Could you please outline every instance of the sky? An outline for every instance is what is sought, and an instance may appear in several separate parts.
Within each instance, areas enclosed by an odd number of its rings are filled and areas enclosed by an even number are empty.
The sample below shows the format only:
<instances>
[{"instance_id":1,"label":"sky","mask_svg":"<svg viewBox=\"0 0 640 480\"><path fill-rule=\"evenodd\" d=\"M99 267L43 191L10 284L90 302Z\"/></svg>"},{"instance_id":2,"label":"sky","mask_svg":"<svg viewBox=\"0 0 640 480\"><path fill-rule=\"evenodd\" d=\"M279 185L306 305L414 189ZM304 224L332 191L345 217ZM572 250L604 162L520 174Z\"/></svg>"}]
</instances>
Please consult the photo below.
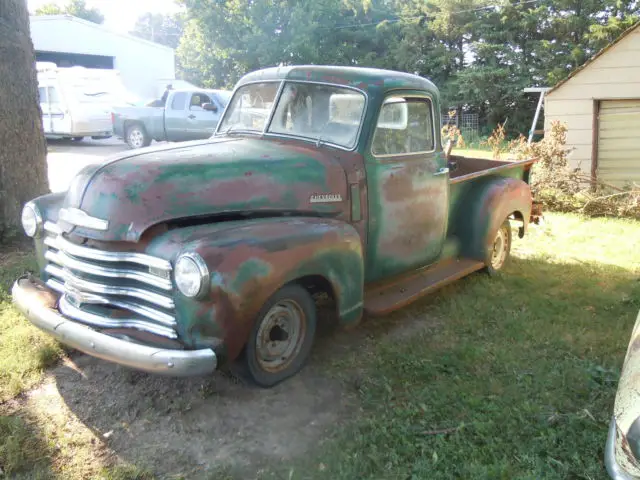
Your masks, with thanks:
<instances>
[{"instance_id":1,"label":"sky","mask_svg":"<svg viewBox=\"0 0 640 480\"><path fill-rule=\"evenodd\" d=\"M173 13L180 10L180 7L176 5L174 0L86 0L87 7L99 9L105 18L104 25L117 32L126 33L132 29L138 17L147 12L158 13ZM32 13L39 7L45 4L54 3L64 7L68 0L27 0L29 9Z\"/></svg>"}]
</instances>

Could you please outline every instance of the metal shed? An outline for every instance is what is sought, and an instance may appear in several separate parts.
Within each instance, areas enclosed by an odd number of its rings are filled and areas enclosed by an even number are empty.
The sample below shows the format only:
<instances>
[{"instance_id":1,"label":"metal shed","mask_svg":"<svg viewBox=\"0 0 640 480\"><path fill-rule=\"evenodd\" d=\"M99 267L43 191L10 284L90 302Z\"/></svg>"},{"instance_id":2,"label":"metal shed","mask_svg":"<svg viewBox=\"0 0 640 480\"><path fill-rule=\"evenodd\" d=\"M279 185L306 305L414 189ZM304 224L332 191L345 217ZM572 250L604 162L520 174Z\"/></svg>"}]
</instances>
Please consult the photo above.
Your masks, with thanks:
<instances>
[{"instance_id":1,"label":"metal shed","mask_svg":"<svg viewBox=\"0 0 640 480\"><path fill-rule=\"evenodd\" d=\"M59 67L78 66L118 70L125 87L143 99L156 98L158 89L158 79L175 79L175 56L172 48L161 45L129 35L114 32L103 26L68 15L30 16L31 35L36 55L36 60L56 63Z\"/></svg>"},{"instance_id":2,"label":"metal shed","mask_svg":"<svg viewBox=\"0 0 640 480\"><path fill-rule=\"evenodd\" d=\"M571 167L577 167L593 176L611 184L620 186L632 182L640 183L640 22L632 27L561 82L547 92L545 103L545 130L549 130L552 120L558 120L568 125L567 146L574 148L569 158Z\"/></svg>"}]
</instances>

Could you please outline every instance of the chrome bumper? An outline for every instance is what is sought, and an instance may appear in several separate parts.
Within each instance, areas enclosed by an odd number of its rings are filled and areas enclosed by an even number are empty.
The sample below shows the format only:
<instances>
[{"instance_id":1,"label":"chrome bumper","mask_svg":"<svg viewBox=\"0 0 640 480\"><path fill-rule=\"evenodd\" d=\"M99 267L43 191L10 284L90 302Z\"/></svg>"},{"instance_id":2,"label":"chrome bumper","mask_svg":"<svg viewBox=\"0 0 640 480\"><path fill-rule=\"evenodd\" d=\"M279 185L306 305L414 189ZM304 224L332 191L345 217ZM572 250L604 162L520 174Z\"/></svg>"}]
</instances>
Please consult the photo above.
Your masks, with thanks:
<instances>
[{"instance_id":1,"label":"chrome bumper","mask_svg":"<svg viewBox=\"0 0 640 480\"><path fill-rule=\"evenodd\" d=\"M56 293L45 286L34 282L29 278L23 277L15 282L12 289L13 300L18 309L36 326L48 333L62 343L92 356L138 370L156 374L162 374L172 376L193 376L209 374L217 368L216 353L212 349L190 350L171 350L141 345L116 338L96 331L79 323L72 321L61 315L55 307Z\"/></svg>"},{"instance_id":2,"label":"chrome bumper","mask_svg":"<svg viewBox=\"0 0 640 480\"><path fill-rule=\"evenodd\" d=\"M607 472L613 480L637 480L637 477L633 477L623 470L616 460L615 448L616 444L617 432L615 417L613 417L610 423L605 449L605 464Z\"/></svg>"}]
</instances>

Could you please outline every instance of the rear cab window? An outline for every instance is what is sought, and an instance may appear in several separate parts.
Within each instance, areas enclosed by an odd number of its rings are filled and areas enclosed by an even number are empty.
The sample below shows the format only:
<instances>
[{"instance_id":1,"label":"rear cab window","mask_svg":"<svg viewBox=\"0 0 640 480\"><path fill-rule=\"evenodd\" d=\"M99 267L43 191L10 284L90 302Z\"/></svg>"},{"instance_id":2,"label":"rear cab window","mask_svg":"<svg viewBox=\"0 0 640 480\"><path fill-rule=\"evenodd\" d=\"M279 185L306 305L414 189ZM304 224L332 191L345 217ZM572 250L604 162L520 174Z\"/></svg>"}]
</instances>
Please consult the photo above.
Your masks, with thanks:
<instances>
[{"instance_id":1,"label":"rear cab window","mask_svg":"<svg viewBox=\"0 0 640 480\"><path fill-rule=\"evenodd\" d=\"M179 92L175 93L172 99L171 106L171 110L183 110L185 109L186 99L187 94L184 92Z\"/></svg>"}]
</instances>

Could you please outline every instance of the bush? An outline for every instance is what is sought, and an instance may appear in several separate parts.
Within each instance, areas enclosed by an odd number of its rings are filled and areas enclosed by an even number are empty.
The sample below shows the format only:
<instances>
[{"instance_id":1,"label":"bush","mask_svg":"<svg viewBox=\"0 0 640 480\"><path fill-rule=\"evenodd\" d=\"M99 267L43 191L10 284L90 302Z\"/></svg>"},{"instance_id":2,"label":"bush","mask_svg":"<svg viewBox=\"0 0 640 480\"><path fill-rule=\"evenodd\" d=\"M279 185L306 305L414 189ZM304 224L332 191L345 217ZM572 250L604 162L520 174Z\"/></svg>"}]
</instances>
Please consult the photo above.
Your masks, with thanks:
<instances>
[{"instance_id":1,"label":"bush","mask_svg":"<svg viewBox=\"0 0 640 480\"><path fill-rule=\"evenodd\" d=\"M566 145L567 126L555 120L541 141L529 144L524 136L510 142L507 149L516 159L537 158L538 162L533 165L530 184L535 199L543 202L546 208L557 211L582 213L593 217L602 216L625 217L640 219L640 185L634 184L621 188L593 178L577 169L571 169L568 164L568 155L571 151ZM495 132L493 137L500 138L500 132Z\"/></svg>"}]
</instances>

